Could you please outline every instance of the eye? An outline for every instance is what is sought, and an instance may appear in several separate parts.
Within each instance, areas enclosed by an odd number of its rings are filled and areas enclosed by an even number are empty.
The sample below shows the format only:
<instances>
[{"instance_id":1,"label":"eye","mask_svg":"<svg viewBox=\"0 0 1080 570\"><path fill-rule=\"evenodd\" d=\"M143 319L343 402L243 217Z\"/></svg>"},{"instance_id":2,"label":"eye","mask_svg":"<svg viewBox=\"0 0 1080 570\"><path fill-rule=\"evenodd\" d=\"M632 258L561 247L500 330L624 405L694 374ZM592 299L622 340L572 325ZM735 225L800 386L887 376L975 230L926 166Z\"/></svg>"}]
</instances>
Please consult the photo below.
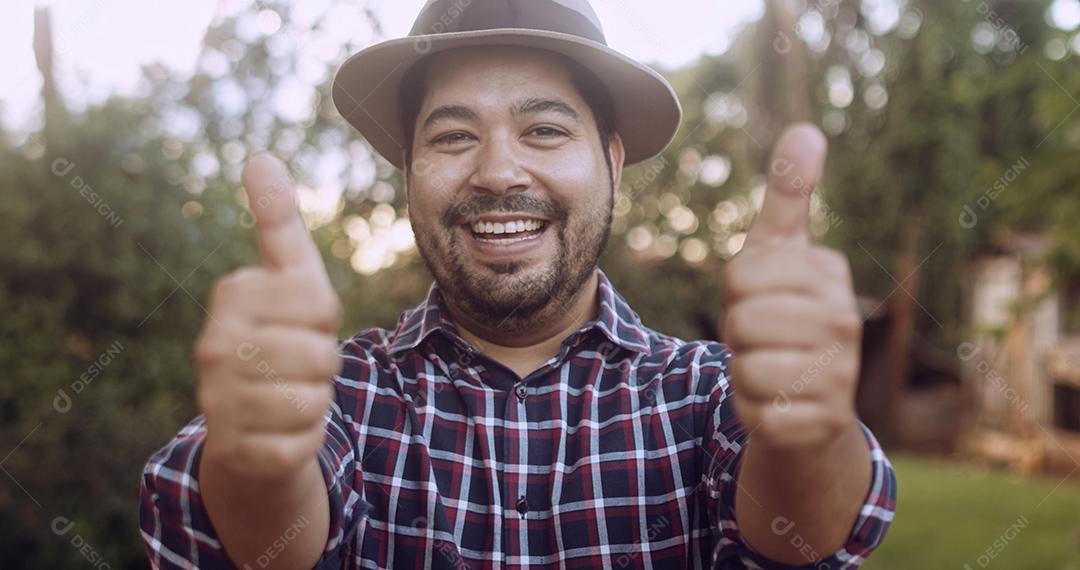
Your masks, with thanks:
<instances>
[{"instance_id":1,"label":"eye","mask_svg":"<svg viewBox=\"0 0 1080 570\"><path fill-rule=\"evenodd\" d=\"M529 132L543 138L552 138L566 136L568 135L563 131L554 127L546 126L541 126L533 129Z\"/></svg>"},{"instance_id":2,"label":"eye","mask_svg":"<svg viewBox=\"0 0 1080 570\"><path fill-rule=\"evenodd\" d=\"M467 141L470 137L467 133L461 132L452 132L438 137L432 141L433 144L440 145L451 145L455 143Z\"/></svg>"}]
</instances>

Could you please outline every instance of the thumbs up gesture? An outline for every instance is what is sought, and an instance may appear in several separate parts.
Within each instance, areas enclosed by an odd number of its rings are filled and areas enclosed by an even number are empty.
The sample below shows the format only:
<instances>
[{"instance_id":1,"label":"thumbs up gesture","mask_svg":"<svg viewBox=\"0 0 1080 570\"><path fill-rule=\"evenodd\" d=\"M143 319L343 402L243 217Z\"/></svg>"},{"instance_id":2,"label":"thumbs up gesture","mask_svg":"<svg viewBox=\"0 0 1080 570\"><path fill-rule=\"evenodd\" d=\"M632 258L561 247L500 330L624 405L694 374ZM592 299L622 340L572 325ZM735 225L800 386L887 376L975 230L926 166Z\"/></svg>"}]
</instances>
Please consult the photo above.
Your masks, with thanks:
<instances>
[{"instance_id":1,"label":"thumbs up gesture","mask_svg":"<svg viewBox=\"0 0 1080 570\"><path fill-rule=\"evenodd\" d=\"M313 461L324 439L324 417L333 396L332 378L341 368L336 332L340 322L341 304L329 280L320 255L297 210L292 180L282 162L265 153L251 157L241 176L256 222L255 231L263 265L240 269L217 281L211 294L208 317L194 349L198 376L197 397L208 427L203 457L225 466L234 474L255 479L273 479L290 475Z\"/></svg>"},{"instance_id":2,"label":"thumbs up gesture","mask_svg":"<svg viewBox=\"0 0 1080 570\"><path fill-rule=\"evenodd\" d=\"M723 327L724 340L732 349L731 377L736 412L754 442L778 449L822 445L855 423L854 400L858 374L861 328L848 261L841 253L812 244L809 229L810 197L822 178L827 150L826 138L815 126L800 124L783 132L771 158L763 208L748 233L743 250L725 266L722 280L728 307Z\"/></svg>"}]
</instances>

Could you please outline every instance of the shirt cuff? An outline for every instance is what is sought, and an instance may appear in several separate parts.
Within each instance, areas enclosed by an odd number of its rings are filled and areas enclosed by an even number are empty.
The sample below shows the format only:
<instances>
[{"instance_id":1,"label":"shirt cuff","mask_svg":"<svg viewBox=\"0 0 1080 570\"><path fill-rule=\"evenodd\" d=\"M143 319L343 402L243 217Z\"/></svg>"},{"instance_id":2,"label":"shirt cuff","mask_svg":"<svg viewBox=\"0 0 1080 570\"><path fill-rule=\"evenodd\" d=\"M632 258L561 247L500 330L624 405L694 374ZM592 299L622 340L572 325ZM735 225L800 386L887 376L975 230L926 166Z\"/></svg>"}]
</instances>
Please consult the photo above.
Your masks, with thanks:
<instances>
[{"instance_id":1,"label":"shirt cuff","mask_svg":"<svg viewBox=\"0 0 1080 570\"><path fill-rule=\"evenodd\" d=\"M145 467L140 492L140 524L149 559L153 568L233 568L201 500L198 471L206 435L205 421L200 415L187 424L172 441L152 456ZM369 505L351 490L355 470L351 446L344 431L335 422L328 422L326 440L317 455L328 494L330 525L327 543L316 568L341 568L350 551L346 539L367 511Z\"/></svg>"},{"instance_id":2,"label":"shirt cuff","mask_svg":"<svg viewBox=\"0 0 1080 570\"><path fill-rule=\"evenodd\" d=\"M232 567L202 503L197 475L205 437L205 423L201 415L186 425L173 440L152 456L144 468L140 493L140 527L152 568L188 568L193 565L203 568L225 568Z\"/></svg>"},{"instance_id":3,"label":"shirt cuff","mask_svg":"<svg viewBox=\"0 0 1080 570\"><path fill-rule=\"evenodd\" d=\"M328 493L329 513L330 514L328 540L321 557L314 568L318 570L344 568L347 560L353 556L355 545L349 539L354 536L357 525L366 517L371 505L362 499L362 489L357 489L356 459L354 455L354 448L340 416L332 413L326 426L327 438L317 455Z\"/></svg>"},{"instance_id":4,"label":"shirt cuff","mask_svg":"<svg viewBox=\"0 0 1080 570\"><path fill-rule=\"evenodd\" d=\"M872 477L870 489L864 499L860 513L849 534L845 545L840 549L814 563L802 566L793 566L774 561L756 551L746 542L737 526L734 509L737 485L731 484L726 486L725 495L720 503L721 539L717 547L713 568L717 570L740 568L772 570L822 570L858 568L881 543L894 517L897 487L895 473L884 452L870 430L860 421L860 426L870 446L872 465ZM793 545L798 545L802 538L789 528ZM810 546L805 545L806 553L809 559L818 555ZM738 463L742 458L741 454L729 472L737 473ZM731 548L733 544L737 542L738 548Z\"/></svg>"}]
</instances>

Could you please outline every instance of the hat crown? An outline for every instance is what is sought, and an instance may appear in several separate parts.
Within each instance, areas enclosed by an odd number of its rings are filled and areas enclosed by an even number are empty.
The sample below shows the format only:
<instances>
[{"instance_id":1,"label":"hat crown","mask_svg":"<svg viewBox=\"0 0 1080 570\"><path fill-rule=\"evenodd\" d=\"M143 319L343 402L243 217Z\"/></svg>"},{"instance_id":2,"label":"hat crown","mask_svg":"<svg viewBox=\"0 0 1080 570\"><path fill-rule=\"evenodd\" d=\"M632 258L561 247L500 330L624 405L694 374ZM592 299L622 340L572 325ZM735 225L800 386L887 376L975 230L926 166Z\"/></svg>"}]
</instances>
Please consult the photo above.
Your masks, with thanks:
<instances>
[{"instance_id":1,"label":"hat crown","mask_svg":"<svg viewBox=\"0 0 1080 570\"><path fill-rule=\"evenodd\" d=\"M594 41L606 45L606 39L598 17L587 0L428 0L414 23L410 36L509 28L528 29L569 34Z\"/></svg>"}]
</instances>

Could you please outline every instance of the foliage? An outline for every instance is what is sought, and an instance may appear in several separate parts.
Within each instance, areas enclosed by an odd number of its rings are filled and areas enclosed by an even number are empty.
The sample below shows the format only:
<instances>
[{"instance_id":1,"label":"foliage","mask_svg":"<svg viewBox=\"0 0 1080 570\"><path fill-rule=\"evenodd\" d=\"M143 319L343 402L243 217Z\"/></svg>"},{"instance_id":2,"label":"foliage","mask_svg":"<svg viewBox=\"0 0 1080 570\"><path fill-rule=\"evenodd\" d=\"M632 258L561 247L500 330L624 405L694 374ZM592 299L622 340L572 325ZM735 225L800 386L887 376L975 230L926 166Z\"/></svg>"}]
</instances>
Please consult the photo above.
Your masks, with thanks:
<instances>
[{"instance_id":1,"label":"foliage","mask_svg":"<svg viewBox=\"0 0 1080 570\"><path fill-rule=\"evenodd\" d=\"M0 132L0 243L0 365L10 372L0 387L0 449L13 450L0 464L15 482L0 489L0 567L39 568L77 567L88 562L72 543L76 534L115 569L145 567L136 520L140 466L195 413L191 351L214 279L257 258L238 180L240 164L250 151L269 148L292 166L309 221L346 308L343 338L367 326L393 327L400 312L421 300L431 281L415 249L394 246L408 220L401 177L350 132L331 105L327 83L334 66L379 29L366 11L339 2L314 17L294 4L265 2L214 21L194 78L174 78L160 69L147 69L144 97L115 99L68 116L57 136ZM964 266L977 254L993 250L1003 231L1048 231L1053 239L1051 258L1063 280L1080 275L1080 162L1071 159L1080 143L1080 113L1071 113L1080 85L1076 56L1048 59L1043 46L1070 36L1043 21L1047 2L989 2L1030 49L1000 42L981 47L973 40L989 21L976 3L902 2L896 25L880 30L867 14L875 2L808 2L795 29L785 31L805 44L810 117L825 126L833 143L828 178L814 209L815 234L850 255L859 292L883 300L895 289L897 259L910 252L927 259L916 295L934 318L918 322L918 333L946 347L963 337ZM748 28L728 52L667 73L680 94L686 117L675 142L661 156L625 171L611 241L600 264L650 327L685 338L715 338L723 307L716 277L724 261L736 252L761 200L768 147L788 115L777 89L779 53L764 22ZM982 210L974 227L964 227L958 219L1021 158L1031 164ZM884 551L882 566L925 538L901 521ZM939 475L902 462L901 493L909 476L913 490ZM972 534L961 556L974 555L999 519L987 518L994 526ZM972 522L958 502L956 521L940 528L950 538ZM269 35L256 31L269 10L281 17L281 29ZM969 500L1015 492L996 479ZM914 499L905 499L900 520L926 520ZM62 537L51 529L59 516L76 524ZM352 24L350 38L333 35L344 20Z\"/></svg>"},{"instance_id":2,"label":"foliage","mask_svg":"<svg viewBox=\"0 0 1080 570\"><path fill-rule=\"evenodd\" d=\"M0 361L10 374L0 386L0 442L11 453L3 466L19 484L2 487L0 531L5 537L0 566L42 568L73 567L82 562L76 548L57 548L78 534L115 568L140 566L135 507L142 460L193 413L190 346L204 316L199 304L204 304L211 277L252 256L250 240L236 222L241 211L226 192L208 192L202 197L217 216L188 219L180 213L192 197L176 176L179 166L161 153L168 143L157 136L126 137L117 133L140 133L145 111L143 104L115 101L70 125L64 146L47 151L33 138L20 152L4 149L0 159L5 194L0 231L7 246L0 253L0 308L6 315L0 323ZM49 531L58 516L76 524L61 538Z\"/></svg>"}]
</instances>

